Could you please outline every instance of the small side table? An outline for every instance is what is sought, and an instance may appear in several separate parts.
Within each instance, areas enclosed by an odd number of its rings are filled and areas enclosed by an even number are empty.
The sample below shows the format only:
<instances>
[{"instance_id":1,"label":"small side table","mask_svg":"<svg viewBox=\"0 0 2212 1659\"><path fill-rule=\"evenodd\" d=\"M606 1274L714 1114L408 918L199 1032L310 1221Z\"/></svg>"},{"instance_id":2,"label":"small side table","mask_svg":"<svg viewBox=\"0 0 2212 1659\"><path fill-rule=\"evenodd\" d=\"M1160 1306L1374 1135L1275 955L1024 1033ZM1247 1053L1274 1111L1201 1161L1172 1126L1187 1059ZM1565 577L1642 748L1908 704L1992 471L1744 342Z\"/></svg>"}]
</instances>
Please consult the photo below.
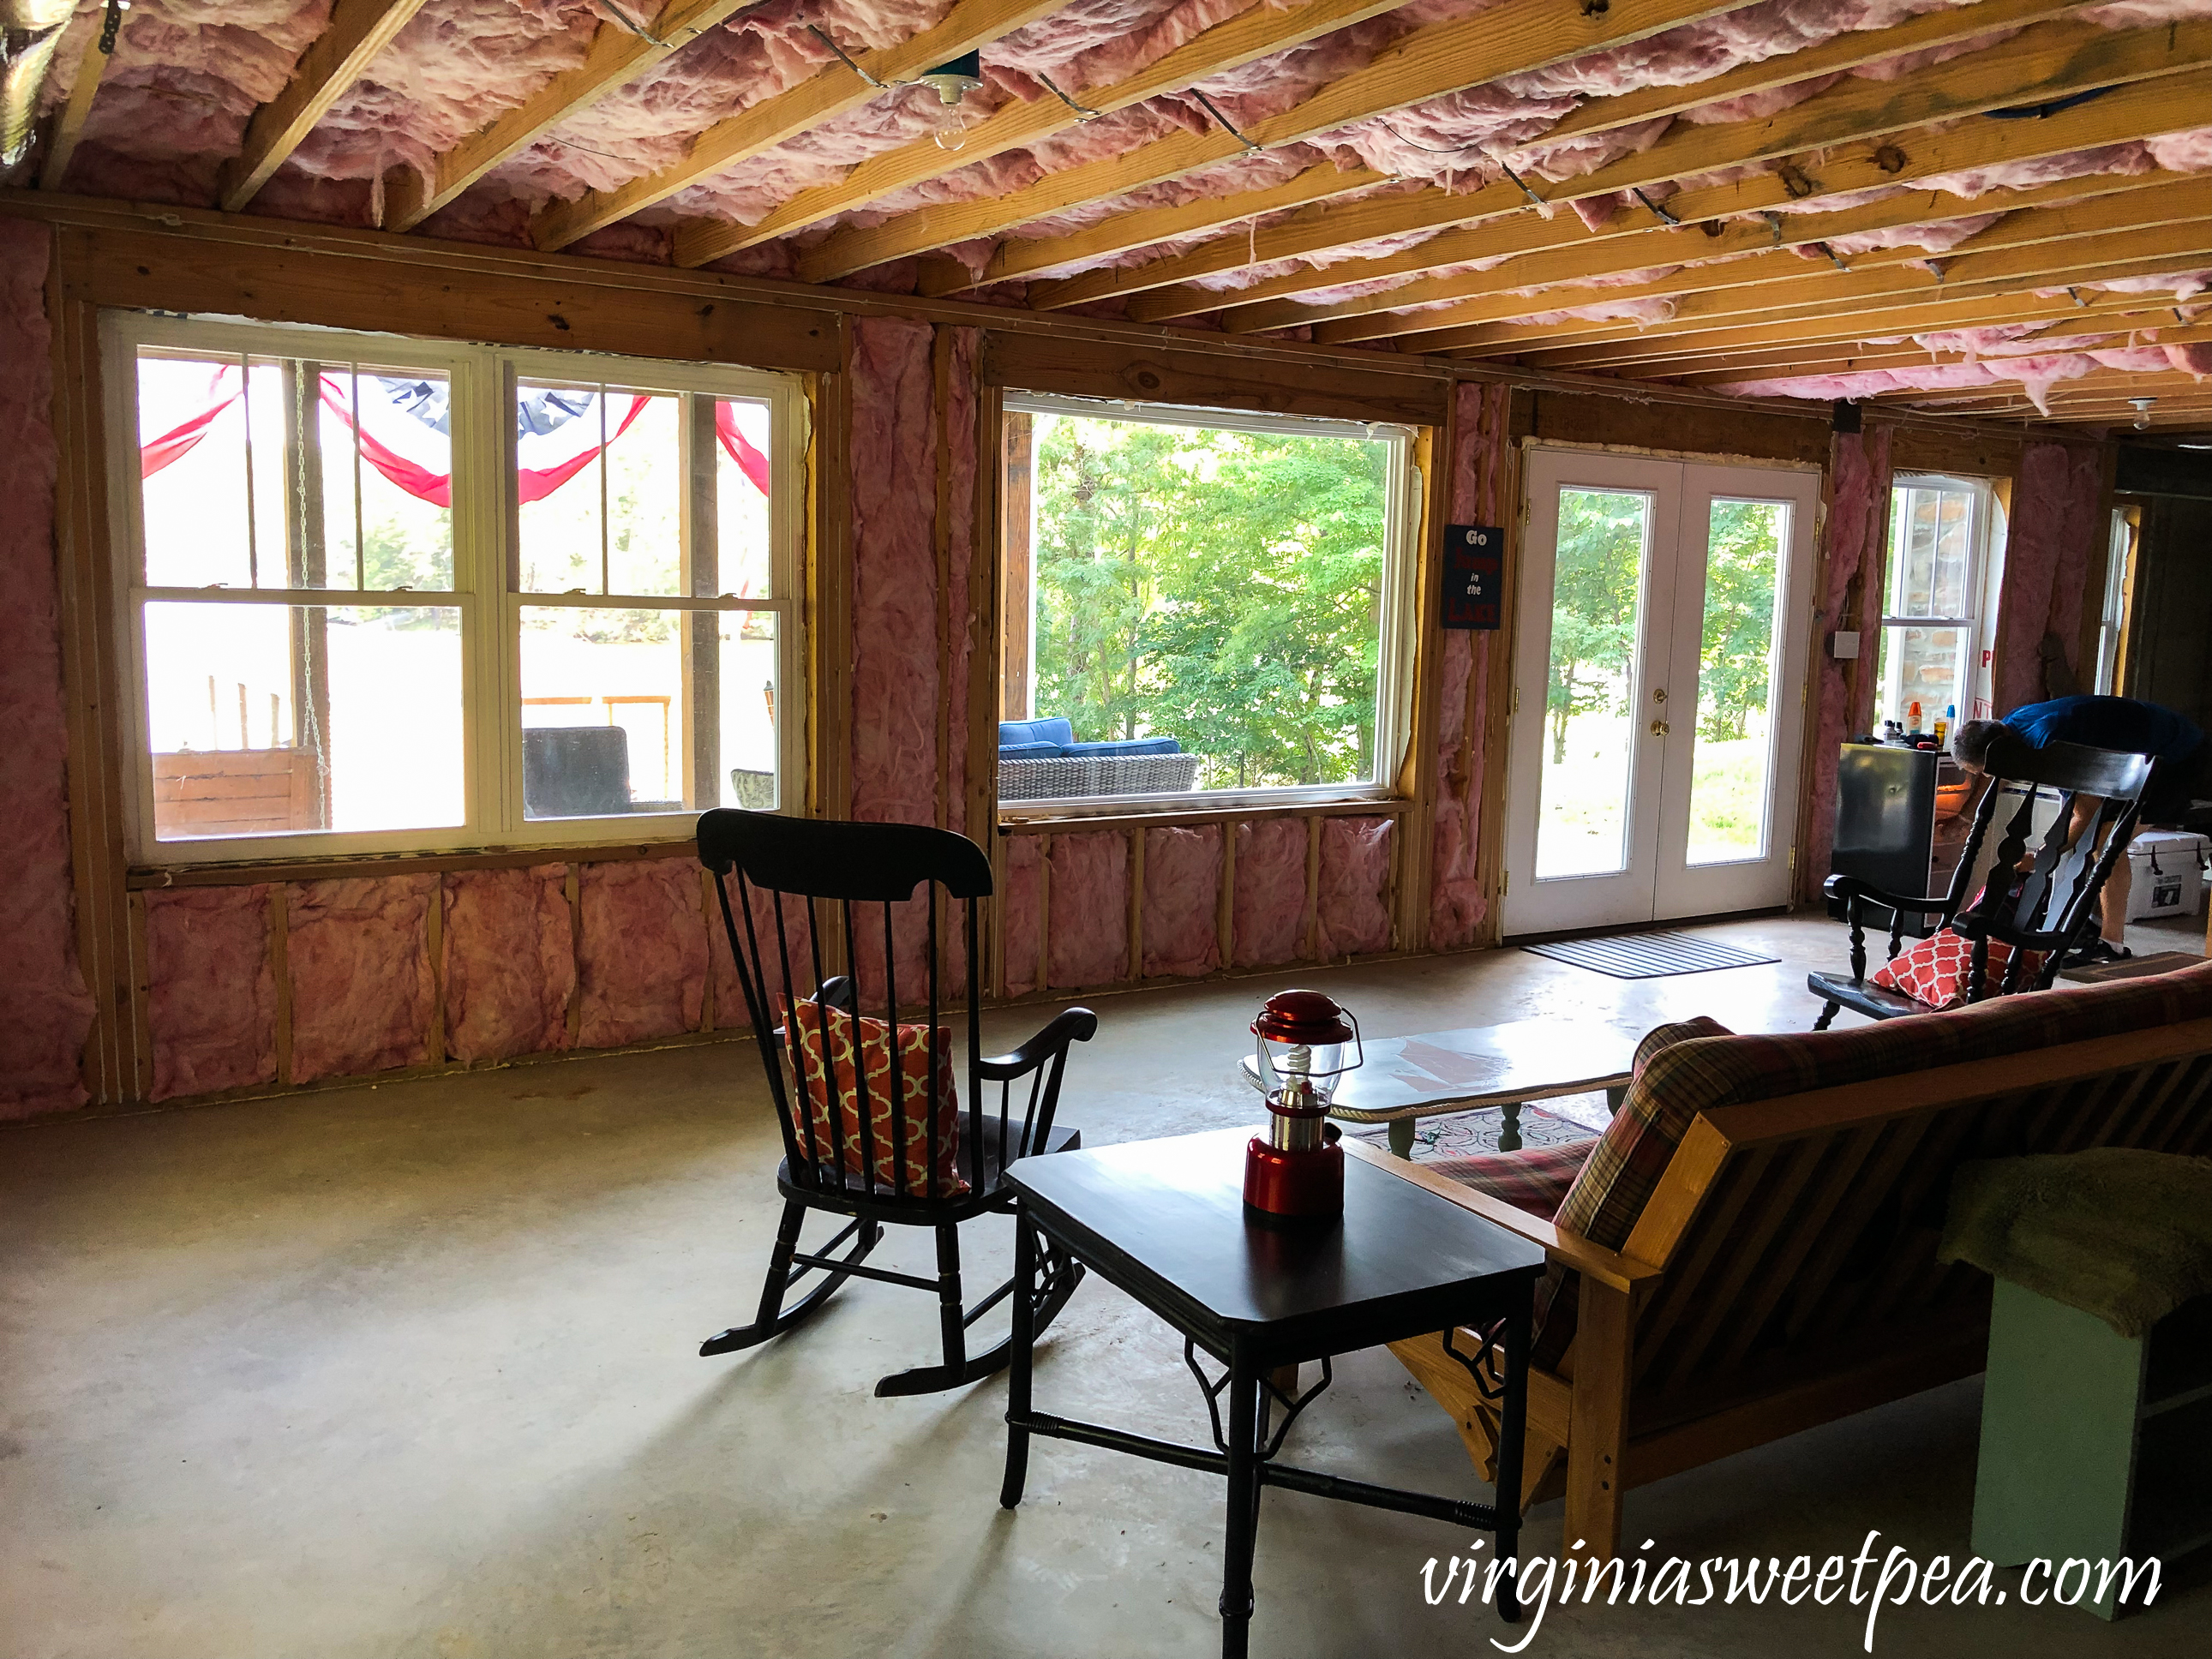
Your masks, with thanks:
<instances>
[{"instance_id":1,"label":"small side table","mask_svg":"<svg viewBox=\"0 0 2212 1659\"><path fill-rule=\"evenodd\" d=\"M1020 1503L1032 1435L1074 1441L1226 1477L1227 1493L1222 1613L1224 1656L1245 1655L1254 1606L1251 1574L1261 1490L1269 1485L1492 1532L1500 1560L1516 1556L1532 1292L1545 1261L1540 1249L1361 1158L1346 1158L1345 1212L1340 1224L1292 1230L1248 1220L1242 1202L1243 1157L1252 1130L1229 1130L1022 1159L1006 1176L1018 1196L1007 1456L1000 1502L1010 1509ZM1333 1355L1464 1325L1486 1333L1480 1349L1454 1352L1501 1412L1501 1439L1495 1505L1382 1486L1276 1462L1292 1421L1329 1385ZM1037 1312L1073 1261L1101 1274L1180 1332L1212 1422L1212 1449L1179 1444L1035 1410L1030 1355ZM1281 1374L1312 1359L1322 1361L1321 1380L1301 1394ZM1499 1610L1510 1623L1520 1616L1510 1576L1500 1577ZM1200 1352L1228 1367L1224 1376L1207 1377Z\"/></svg>"}]
</instances>

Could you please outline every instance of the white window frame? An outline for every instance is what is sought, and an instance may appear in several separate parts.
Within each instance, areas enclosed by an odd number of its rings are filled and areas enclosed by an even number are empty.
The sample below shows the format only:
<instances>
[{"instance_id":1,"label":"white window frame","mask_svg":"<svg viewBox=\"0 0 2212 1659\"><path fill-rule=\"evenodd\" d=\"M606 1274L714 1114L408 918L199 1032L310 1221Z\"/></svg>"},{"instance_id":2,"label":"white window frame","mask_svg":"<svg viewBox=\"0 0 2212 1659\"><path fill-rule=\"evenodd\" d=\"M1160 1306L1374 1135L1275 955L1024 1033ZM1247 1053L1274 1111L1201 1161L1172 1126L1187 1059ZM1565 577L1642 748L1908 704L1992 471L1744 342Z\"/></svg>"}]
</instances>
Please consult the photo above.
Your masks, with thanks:
<instances>
[{"instance_id":1,"label":"white window frame","mask_svg":"<svg viewBox=\"0 0 2212 1659\"><path fill-rule=\"evenodd\" d=\"M2136 541L2136 526L2129 507L2115 507L2112 511L2105 576L2103 605L2100 622L2093 691L2098 695L2119 696L2118 682L2120 648L2127 622L2130 568Z\"/></svg>"},{"instance_id":2,"label":"white window frame","mask_svg":"<svg viewBox=\"0 0 2212 1659\"><path fill-rule=\"evenodd\" d=\"M125 776L127 858L136 866L173 866L409 853L421 854L681 841L692 834L696 810L551 819L524 817L520 631L522 610L544 606L775 613L778 636L779 811L800 813L806 797L806 696L803 592L809 406L799 376L726 366L443 342L301 325L110 311L101 315L117 635L126 693L122 732L131 749ZM210 589L151 587L146 585L136 364L140 347L264 356L346 356L446 374L453 413L453 591L415 591L416 603L461 612L464 823L419 830L304 831L161 841L155 836L143 609L148 603L210 599ZM599 383L609 388L764 401L770 408L772 598L520 592L514 398L517 380ZM356 589L222 588L221 601L335 606L373 602Z\"/></svg>"},{"instance_id":3,"label":"white window frame","mask_svg":"<svg viewBox=\"0 0 2212 1659\"><path fill-rule=\"evenodd\" d=\"M1895 474L1891 480L1890 513L1881 550L1884 608L1875 640L1877 664L1881 660L1881 648L1891 628L1958 629L1966 634L1960 694L1963 700L1955 724L1972 718L1979 681L1983 653L1993 634L1992 594L1984 589L1991 572L1991 540L1998 514L1995 491L1989 480L1944 474L1911 472ZM1917 488L1967 493L1972 502L1969 536L1970 556L1964 588L1974 609L1964 617L1908 617L1892 614L1891 569L1897 528L1893 507L1895 491ZM1876 720L1890 717L1881 712L1891 702L1891 673L1884 672L1875 684ZM1931 732L1943 711L1923 709L1923 730ZM1887 666L1894 671L1902 654Z\"/></svg>"},{"instance_id":4,"label":"white window frame","mask_svg":"<svg viewBox=\"0 0 2212 1659\"><path fill-rule=\"evenodd\" d=\"M1392 460L1387 470L1383 580L1380 605L1375 746L1376 775L1370 781L998 802L1000 822L1173 814L1215 810L1398 799L1396 783L1411 738L1419 548L1424 483L1416 458L1416 428L1399 423L1289 416L1009 391L1002 400L1005 412L1075 416L1197 428L1379 440L1391 445ZM1036 546L1034 488L1030 548L1030 708L1035 707ZM1003 669L993 698L995 708L1003 687ZM997 547L1002 577L1005 548Z\"/></svg>"}]
</instances>

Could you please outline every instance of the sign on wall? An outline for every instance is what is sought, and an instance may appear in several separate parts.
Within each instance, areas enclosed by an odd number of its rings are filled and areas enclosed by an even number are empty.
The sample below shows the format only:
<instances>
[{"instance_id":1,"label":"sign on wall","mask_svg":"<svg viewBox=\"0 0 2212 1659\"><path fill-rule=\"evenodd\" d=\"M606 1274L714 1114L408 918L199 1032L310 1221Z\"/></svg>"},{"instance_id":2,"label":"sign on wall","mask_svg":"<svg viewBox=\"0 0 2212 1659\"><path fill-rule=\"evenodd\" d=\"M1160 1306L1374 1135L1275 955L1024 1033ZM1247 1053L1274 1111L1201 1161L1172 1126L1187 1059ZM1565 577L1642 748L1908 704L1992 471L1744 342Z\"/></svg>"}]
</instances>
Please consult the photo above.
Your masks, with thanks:
<instances>
[{"instance_id":1,"label":"sign on wall","mask_svg":"<svg viewBox=\"0 0 2212 1659\"><path fill-rule=\"evenodd\" d=\"M1444 547L1442 624L1445 629L1495 630L1501 627L1504 532L1498 526L1448 525Z\"/></svg>"}]
</instances>

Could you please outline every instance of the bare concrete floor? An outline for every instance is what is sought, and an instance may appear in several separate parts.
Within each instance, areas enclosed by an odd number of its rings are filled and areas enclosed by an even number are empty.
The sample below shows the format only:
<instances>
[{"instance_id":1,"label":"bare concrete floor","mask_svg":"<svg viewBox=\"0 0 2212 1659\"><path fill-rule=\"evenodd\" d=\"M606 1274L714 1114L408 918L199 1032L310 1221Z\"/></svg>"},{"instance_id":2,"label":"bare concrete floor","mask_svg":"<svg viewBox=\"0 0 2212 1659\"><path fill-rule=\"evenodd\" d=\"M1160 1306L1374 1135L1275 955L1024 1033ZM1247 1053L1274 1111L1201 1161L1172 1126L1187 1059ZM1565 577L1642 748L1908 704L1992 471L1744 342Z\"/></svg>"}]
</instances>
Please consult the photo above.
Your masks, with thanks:
<instances>
[{"instance_id":1,"label":"bare concrete floor","mask_svg":"<svg viewBox=\"0 0 2212 1659\"><path fill-rule=\"evenodd\" d=\"M811 1327L759 1351L702 1361L697 1340L749 1312L774 1224L775 1140L753 1049L737 1045L532 1066L283 1100L0 1131L0 1651L8 1655L1204 1654L1215 1649L1221 1493L1208 1478L1059 1443L1039 1443L1022 1508L998 1509L1003 1385L920 1400L875 1400L875 1377L929 1358L936 1336L928 1298L884 1285L850 1285ZM1967 1554L1979 1387L1966 1382L1637 1492L1628 1543L1686 1558L1853 1554L1869 1529L1920 1559ZM1780 965L1632 983L1513 951L1293 975L1330 989L1380 1036L1555 1012L1601 1013L1632 1029L1703 1011L1741 1029L1802 1029L1813 1012L1802 974L1841 958L1839 927L1780 918L1714 930L1784 957ZM1472 1541L1436 1524L1273 1492L1261 1525L1255 1654L1477 1654L1521 1638L1478 1605L1425 1605L1420 1571ZM1102 999L1100 1038L1077 1055L1066 1110L1094 1144L1251 1121L1255 1103L1233 1077L1251 1006L1273 978ZM1094 1279L1040 1350L1040 1405L1180 1438L1204 1437L1204 1411L1166 1328ZM1483 1496L1450 1425L1384 1352L1351 1356L1294 1435L1299 1461L1386 1481ZM1862 1651L1867 1607L1779 1605L1551 1609L1524 1651L1559 1655L1840 1655ZM1873 1650L1903 1655L2203 1654L2212 1595L2182 1585L2116 1627L2059 1607L1886 1607ZM974 1226L971 1285L1006 1264L1006 1228ZM1526 1547L1558 1547L1558 1505L1535 1512ZM994 1036L1018 1038L1047 1010L997 1015ZM918 1237L885 1247L919 1270L929 1247Z\"/></svg>"}]
</instances>

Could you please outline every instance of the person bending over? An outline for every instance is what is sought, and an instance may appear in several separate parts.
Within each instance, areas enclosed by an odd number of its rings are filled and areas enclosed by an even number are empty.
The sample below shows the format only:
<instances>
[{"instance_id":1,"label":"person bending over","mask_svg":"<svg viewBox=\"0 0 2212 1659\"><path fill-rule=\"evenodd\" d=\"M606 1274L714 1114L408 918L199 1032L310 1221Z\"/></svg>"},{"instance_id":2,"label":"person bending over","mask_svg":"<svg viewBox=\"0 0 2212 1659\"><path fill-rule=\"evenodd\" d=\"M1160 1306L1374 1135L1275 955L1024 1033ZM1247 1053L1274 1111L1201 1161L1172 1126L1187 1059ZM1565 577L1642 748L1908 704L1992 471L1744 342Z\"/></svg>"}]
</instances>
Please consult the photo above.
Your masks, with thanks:
<instances>
[{"instance_id":1,"label":"person bending over","mask_svg":"<svg viewBox=\"0 0 2212 1659\"><path fill-rule=\"evenodd\" d=\"M2000 720L1968 720L1953 736L1953 753L1959 764L1977 779L1986 776L1989 750L2000 736L2009 733L2038 750L2051 743L2068 743L2106 750L2150 755L2154 762L2139 817L2139 824L2178 823L2205 789L2208 753L2204 732L2185 715L2156 704L2123 697L2077 695L2019 707ZM2123 941L2132 866L2124 846L2100 896L2101 939L2091 953L2094 959L2119 959L2130 955ZM2075 800L2067 842L2069 848L2079 838L2101 803L2096 797L2081 796Z\"/></svg>"}]
</instances>

